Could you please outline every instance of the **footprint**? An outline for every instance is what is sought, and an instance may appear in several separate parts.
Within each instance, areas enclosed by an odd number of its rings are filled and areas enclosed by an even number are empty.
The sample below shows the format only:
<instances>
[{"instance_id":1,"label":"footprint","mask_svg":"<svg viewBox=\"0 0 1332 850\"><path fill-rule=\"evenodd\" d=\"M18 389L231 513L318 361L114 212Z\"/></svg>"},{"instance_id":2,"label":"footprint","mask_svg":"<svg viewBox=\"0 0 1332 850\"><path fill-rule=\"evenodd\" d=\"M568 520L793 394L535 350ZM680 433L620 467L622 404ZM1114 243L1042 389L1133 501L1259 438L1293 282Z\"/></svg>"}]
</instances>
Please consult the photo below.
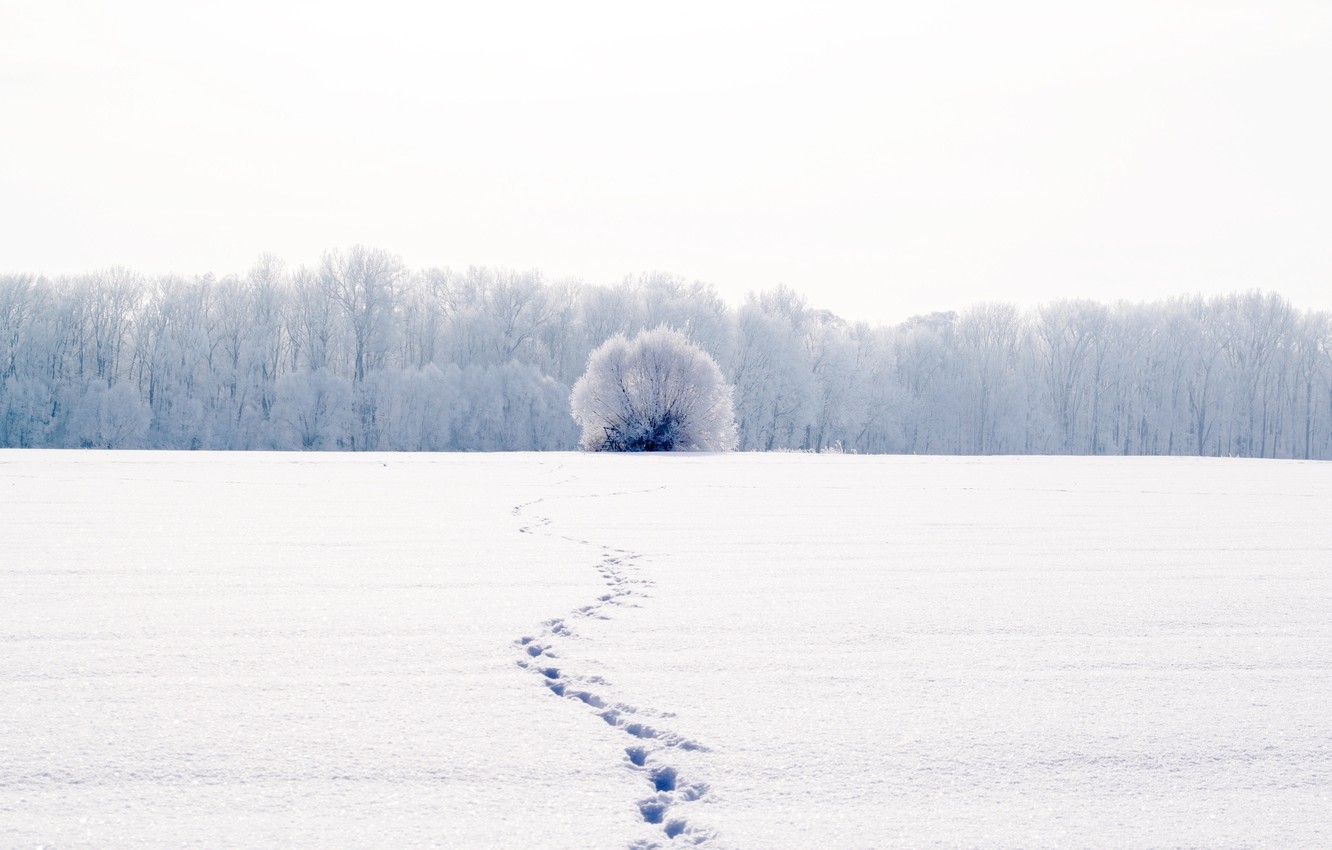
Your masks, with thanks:
<instances>
[{"instance_id":1,"label":"footprint","mask_svg":"<svg viewBox=\"0 0 1332 850\"><path fill-rule=\"evenodd\" d=\"M677 780L677 772L675 768L671 767L661 767L652 771L651 776L651 780L656 791L661 792L668 792L676 790Z\"/></svg>"},{"instance_id":2,"label":"footprint","mask_svg":"<svg viewBox=\"0 0 1332 850\"><path fill-rule=\"evenodd\" d=\"M573 632L564 622L562 619L555 619L544 622L543 624L552 635L561 636L572 636Z\"/></svg>"},{"instance_id":3,"label":"footprint","mask_svg":"<svg viewBox=\"0 0 1332 850\"><path fill-rule=\"evenodd\" d=\"M653 739L657 738L659 733L654 729L643 724L637 723L631 723L623 726L625 732L637 738L644 739ZM620 725L619 721L611 725Z\"/></svg>"},{"instance_id":4,"label":"footprint","mask_svg":"<svg viewBox=\"0 0 1332 850\"><path fill-rule=\"evenodd\" d=\"M662 823L668 806L666 802L653 798L639 802L639 810L645 823L656 824Z\"/></svg>"},{"instance_id":5,"label":"footprint","mask_svg":"<svg viewBox=\"0 0 1332 850\"><path fill-rule=\"evenodd\" d=\"M592 693L585 691L577 691L568 693L568 696L575 698L588 705L595 708L605 708L606 704L604 700Z\"/></svg>"}]
</instances>

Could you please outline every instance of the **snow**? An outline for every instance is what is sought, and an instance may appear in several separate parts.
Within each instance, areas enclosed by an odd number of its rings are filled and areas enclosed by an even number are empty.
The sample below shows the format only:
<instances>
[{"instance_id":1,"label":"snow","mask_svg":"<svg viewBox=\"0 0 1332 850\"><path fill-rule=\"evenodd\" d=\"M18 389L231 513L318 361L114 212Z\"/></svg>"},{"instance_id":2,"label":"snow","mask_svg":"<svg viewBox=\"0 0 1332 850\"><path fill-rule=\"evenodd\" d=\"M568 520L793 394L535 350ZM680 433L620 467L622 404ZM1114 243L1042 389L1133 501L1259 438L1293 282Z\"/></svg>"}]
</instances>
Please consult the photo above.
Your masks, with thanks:
<instances>
[{"instance_id":1,"label":"snow","mask_svg":"<svg viewBox=\"0 0 1332 850\"><path fill-rule=\"evenodd\" d=\"M1332 480L1327 463L1169 458L944 458L771 455L358 455L4 451L0 465L0 846L605 847L809 848L1324 847L1332 843L1332 532Z\"/></svg>"}]
</instances>

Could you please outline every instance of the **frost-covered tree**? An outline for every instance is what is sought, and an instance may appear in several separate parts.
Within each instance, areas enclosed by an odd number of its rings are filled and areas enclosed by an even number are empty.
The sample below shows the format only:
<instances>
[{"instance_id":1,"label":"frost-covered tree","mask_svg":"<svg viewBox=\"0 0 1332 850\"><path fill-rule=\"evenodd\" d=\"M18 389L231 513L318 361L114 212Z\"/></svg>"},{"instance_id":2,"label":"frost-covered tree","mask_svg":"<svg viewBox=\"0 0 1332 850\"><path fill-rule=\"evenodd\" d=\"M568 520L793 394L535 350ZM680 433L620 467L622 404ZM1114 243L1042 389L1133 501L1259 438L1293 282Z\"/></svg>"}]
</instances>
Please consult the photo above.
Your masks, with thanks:
<instances>
[{"instance_id":1,"label":"frost-covered tree","mask_svg":"<svg viewBox=\"0 0 1332 850\"><path fill-rule=\"evenodd\" d=\"M121 382L107 388L98 380L94 378L79 397L69 424L68 447L113 449L140 447L151 420L150 410L130 384Z\"/></svg>"},{"instance_id":2,"label":"frost-covered tree","mask_svg":"<svg viewBox=\"0 0 1332 850\"><path fill-rule=\"evenodd\" d=\"M676 331L662 326L629 339L617 333L589 355L587 370L572 389L571 406L574 418L582 428L581 447L586 450L609 451L666 451L675 450L726 451L735 448L737 436L731 386L727 385L715 360Z\"/></svg>"},{"instance_id":3,"label":"frost-covered tree","mask_svg":"<svg viewBox=\"0 0 1332 850\"><path fill-rule=\"evenodd\" d=\"M322 291L341 313L347 329L351 351L353 384L361 384L370 370L384 367L395 329L394 322L399 289L408 272L401 259L382 249L355 246L346 252L334 250L324 253L318 280Z\"/></svg>"},{"instance_id":4,"label":"frost-covered tree","mask_svg":"<svg viewBox=\"0 0 1332 850\"><path fill-rule=\"evenodd\" d=\"M343 448L349 445L352 420L353 387L349 381L324 368L311 372L300 372L284 375L277 384L273 418L286 433L279 432L276 447L280 449L311 449L326 450Z\"/></svg>"},{"instance_id":5,"label":"frost-covered tree","mask_svg":"<svg viewBox=\"0 0 1332 850\"><path fill-rule=\"evenodd\" d=\"M735 385L740 445L745 450L801 449L807 426L811 423L816 394L815 377L805 345L808 319L806 306L801 298L785 287L776 288L751 298L739 310L736 320L736 347L730 371Z\"/></svg>"}]
</instances>

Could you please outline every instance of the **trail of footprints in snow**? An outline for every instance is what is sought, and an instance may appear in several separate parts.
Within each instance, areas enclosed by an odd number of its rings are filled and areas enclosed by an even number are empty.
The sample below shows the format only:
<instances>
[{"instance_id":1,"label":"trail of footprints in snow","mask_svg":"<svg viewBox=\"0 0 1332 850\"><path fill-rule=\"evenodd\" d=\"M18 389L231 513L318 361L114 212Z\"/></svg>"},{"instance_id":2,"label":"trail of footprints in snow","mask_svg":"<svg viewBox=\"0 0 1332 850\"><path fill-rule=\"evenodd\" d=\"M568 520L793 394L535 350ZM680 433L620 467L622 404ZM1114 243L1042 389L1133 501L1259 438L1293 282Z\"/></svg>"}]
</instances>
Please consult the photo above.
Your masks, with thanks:
<instances>
[{"instance_id":1,"label":"trail of footprints in snow","mask_svg":"<svg viewBox=\"0 0 1332 850\"><path fill-rule=\"evenodd\" d=\"M560 667L556 644L563 639L577 638L574 630L563 617L545 621L539 634L520 637L515 643L521 654L518 665L533 674L554 696L580 702L609 726L635 739L625 750L627 768L641 774L652 793L636 803L644 823L660 826L667 840L702 847L714 837L710 832L693 827L674 812L679 805L701 799L709 790L705 783L684 783L677 768L667 763L670 751L707 751L702 745L639 719L643 715L664 716L623 703L610 703L591 689L606 682L597 676L577 676ZM591 604L577 608L570 618L582 617L608 619L607 611L616 607L637 606L637 600L647 598L643 590L653 583L635 574L632 565L638 554L600 545L603 554L597 568L609 590ZM548 517L535 517L533 523L520 528L520 533L536 533L552 524ZM655 841L633 843L628 850L651 850L663 846ZM540 499L516 506L511 513L521 518L527 509L541 503ZM593 542L559 535L560 538L591 547Z\"/></svg>"}]
</instances>

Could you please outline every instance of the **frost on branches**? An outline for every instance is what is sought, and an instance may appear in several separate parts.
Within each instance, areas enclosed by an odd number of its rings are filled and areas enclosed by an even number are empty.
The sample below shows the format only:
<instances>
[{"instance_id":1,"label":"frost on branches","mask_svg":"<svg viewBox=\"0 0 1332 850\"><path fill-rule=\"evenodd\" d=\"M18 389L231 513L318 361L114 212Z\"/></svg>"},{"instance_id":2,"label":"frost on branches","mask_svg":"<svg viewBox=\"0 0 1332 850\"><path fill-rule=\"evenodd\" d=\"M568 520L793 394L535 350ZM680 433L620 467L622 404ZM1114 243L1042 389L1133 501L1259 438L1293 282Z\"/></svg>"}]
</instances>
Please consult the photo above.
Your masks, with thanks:
<instances>
[{"instance_id":1,"label":"frost on branches","mask_svg":"<svg viewBox=\"0 0 1332 850\"><path fill-rule=\"evenodd\" d=\"M590 451L728 451L736 447L737 436L731 386L726 384L717 363L707 353L690 343L681 333L662 326L629 339L622 334L612 337L590 354L586 371L573 387L571 398L572 415L582 428L580 447Z\"/></svg>"}]
</instances>

